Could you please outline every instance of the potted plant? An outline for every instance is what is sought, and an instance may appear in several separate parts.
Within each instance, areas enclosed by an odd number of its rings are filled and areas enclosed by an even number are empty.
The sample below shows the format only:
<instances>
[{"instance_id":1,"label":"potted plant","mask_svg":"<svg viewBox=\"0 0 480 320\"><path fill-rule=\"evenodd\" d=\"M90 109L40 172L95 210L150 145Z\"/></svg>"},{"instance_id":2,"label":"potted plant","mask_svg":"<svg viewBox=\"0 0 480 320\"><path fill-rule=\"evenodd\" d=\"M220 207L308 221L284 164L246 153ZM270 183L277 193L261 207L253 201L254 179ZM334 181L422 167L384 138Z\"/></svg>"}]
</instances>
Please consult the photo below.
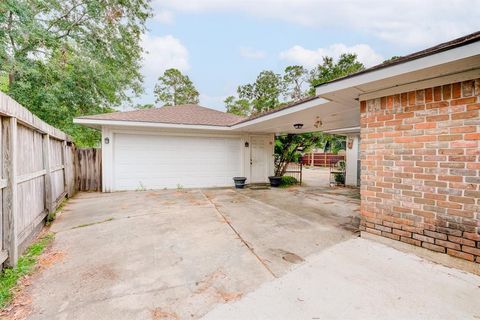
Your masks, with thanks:
<instances>
[{"instance_id":1,"label":"potted plant","mask_svg":"<svg viewBox=\"0 0 480 320\"><path fill-rule=\"evenodd\" d=\"M245 183L247 179L246 177L233 177L234 182L237 189L243 189L245 187Z\"/></svg>"},{"instance_id":2,"label":"potted plant","mask_svg":"<svg viewBox=\"0 0 480 320\"><path fill-rule=\"evenodd\" d=\"M279 187L281 183L282 179L282 176L269 176L270 184L273 187Z\"/></svg>"}]
</instances>

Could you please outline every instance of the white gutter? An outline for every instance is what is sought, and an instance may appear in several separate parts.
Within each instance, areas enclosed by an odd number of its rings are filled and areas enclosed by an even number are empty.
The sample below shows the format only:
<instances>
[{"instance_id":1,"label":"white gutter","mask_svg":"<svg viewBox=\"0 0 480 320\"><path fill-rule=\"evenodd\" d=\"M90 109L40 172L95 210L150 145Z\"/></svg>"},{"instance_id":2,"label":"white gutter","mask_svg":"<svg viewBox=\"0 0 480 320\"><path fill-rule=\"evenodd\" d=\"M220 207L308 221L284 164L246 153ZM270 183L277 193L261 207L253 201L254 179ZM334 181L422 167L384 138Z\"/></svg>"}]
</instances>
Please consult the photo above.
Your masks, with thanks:
<instances>
[{"instance_id":1,"label":"white gutter","mask_svg":"<svg viewBox=\"0 0 480 320\"><path fill-rule=\"evenodd\" d=\"M359 133L360 131L360 127L358 126L356 127L352 127L337 129L329 130L323 132L327 133Z\"/></svg>"}]
</instances>

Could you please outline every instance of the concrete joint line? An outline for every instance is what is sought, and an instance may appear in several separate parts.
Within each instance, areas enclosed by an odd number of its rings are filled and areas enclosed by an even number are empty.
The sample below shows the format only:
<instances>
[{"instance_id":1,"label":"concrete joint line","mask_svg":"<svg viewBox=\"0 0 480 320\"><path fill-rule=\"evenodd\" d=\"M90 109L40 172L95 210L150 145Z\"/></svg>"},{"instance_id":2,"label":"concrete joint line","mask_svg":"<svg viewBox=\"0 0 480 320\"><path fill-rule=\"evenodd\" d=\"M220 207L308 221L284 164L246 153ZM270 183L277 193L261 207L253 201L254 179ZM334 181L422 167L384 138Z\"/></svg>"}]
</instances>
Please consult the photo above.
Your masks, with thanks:
<instances>
[{"instance_id":1,"label":"concrete joint line","mask_svg":"<svg viewBox=\"0 0 480 320\"><path fill-rule=\"evenodd\" d=\"M215 210L222 218L225 222L237 236L240 240L255 257L262 265L274 278L278 278L278 277L270 268L266 263L259 255L255 253L254 248L250 246L247 242L233 226L230 222L225 215L222 214L214 202L206 195L201 191L200 191L205 198L210 202Z\"/></svg>"}]
</instances>

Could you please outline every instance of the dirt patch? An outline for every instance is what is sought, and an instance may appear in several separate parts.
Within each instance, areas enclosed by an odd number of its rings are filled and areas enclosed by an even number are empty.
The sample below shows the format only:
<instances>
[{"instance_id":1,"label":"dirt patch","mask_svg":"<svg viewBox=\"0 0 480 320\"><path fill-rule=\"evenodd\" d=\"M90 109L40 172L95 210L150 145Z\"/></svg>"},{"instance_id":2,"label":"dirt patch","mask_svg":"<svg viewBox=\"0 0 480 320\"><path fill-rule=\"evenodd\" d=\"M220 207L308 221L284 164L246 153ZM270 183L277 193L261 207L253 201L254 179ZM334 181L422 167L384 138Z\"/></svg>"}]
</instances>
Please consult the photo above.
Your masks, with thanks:
<instances>
[{"instance_id":1,"label":"dirt patch","mask_svg":"<svg viewBox=\"0 0 480 320\"><path fill-rule=\"evenodd\" d=\"M239 292L226 292L219 290L217 290L217 293L220 298L226 303L238 300L243 296L243 293Z\"/></svg>"},{"instance_id":2,"label":"dirt patch","mask_svg":"<svg viewBox=\"0 0 480 320\"><path fill-rule=\"evenodd\" d=\"M95 279L110 280L114 281L118 278L118 274L116 273L114 269L107 265L103 265L98 267L97 268L96 266L94 270L90 270L85 272L81 275L82 279L86 280L91 281Z\"/></svg>"},{"instance_id":3,"label":"dirt patch","mask_svg":"<svg viewBox=\"0 0 480 320\"><path fill-rule=\"evenodd\" d=\"M64 252L51 250L51 248L47 248L42 255L39 256L34 271L29 275L23 277L16 286L14 293L14 297L11 303L7 307L0 311L0 319L5 320L22 320L26 319L32 311L32 299L29 288L42 271L63 260L66 254ZM45 232L41 233L45 235Z\"/></svg>"},{"instance_id":4,"label":"dirt patch","mask_svg":"<svg viewBox=\"0 0 480 320\"><path fill-rule=\"evenodd\" d=\"M152 320L178 320L180 319L176 313L172 312L165 311L160 308L156 308L152 310L151 309L151 314Z\"/></svg>"},{"instance_id":5,"label":"dirt patch","mask_svg":"<svg viewBox=\"0 0 480 320\"><path fill-rule=\"evenodd\" d=\"M218 270L208 275L202 282L197 283L198 288L193 292L196 294L204 294L214 296L219 302L223 302L225 303L238 300L243 296L242 292L229 291L225 290L226 282L228 282L228 277L222 270Z\"/></svg>"},{"instance_id":6,"label":"dirt patch","mask_svg":"<svg viewBox=\"0 0 480 320\"><path fill-rule=\"evenodd\" d=\"M14 299L7 307L0 311L0 319L5 320L22 320L26 319L32 310L31 304L32 300L31 296L28 292L27 288L31 285L31 277L27 276L21 280L16 289L14 293Z\"/></svg>"},{"instance_id":7,"label":"dirt patch","mask_svg":"<svg viewBox=\"0 0 480 320\"><path fill-rule=\"evenodd\" d=\"M201 280L203 281L197 283L197 288L195 291L196 294L200 294L205 292L206 291L219 281L226 279L226 275L223 271L219 270L216 271L206 276L205 280Z\"/></svg>"},{"instance_id":8,"label":"dirt patch","mask_svg":"<svg viewBox=\"0 0 480 320\"><path fill-rule=\"evenodd\" d=\"M66 254L64 252L58 251L50 251L52 252L47 252L45 255L40 257L38 261L38 267L42 269L44 269L50 267L54 264L63 260Z\"/></svg>"}]
</instances>

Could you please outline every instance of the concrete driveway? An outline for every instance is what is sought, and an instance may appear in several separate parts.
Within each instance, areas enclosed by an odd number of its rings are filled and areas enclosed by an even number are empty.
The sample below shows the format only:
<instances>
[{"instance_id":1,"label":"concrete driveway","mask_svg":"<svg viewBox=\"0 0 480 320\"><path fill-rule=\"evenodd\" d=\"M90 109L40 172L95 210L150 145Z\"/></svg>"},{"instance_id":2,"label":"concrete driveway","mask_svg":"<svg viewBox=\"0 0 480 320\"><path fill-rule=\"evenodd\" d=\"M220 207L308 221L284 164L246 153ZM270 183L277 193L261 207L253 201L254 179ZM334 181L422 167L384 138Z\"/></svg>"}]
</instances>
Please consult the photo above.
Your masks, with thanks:
<instances>
[{"instance_id":1,"label":"concrete driveway","mask_svg":"<svg viewBox=\"0 0 480 320\"><path fill-rule=\"evenodd\" d=\"M358 190L317 187L267 190L177 190L108 193L83 193L70 200L52 228L56 235L53 246L41 261L42 270L31 279L23 298L30 319L196 319L204 317L209 320L256 319L480 319L480 277L457 270L444 267L369 240L359 238L356 230L358 207Z\"/></svg>"},{"instance_id":2,"label":"concrete driveway","mask_svg":"<svg viewBox=\"0 0 480 320\"><path fill-rule=\"evenodd\" d=\"M111 193L82 193L70 200L52 227L56 237L50 254L55 260L33 279L27 293L31 298L29 319L198 319L218 305L238 300L263 284L280 277L301 264L309 256L341 242L357 237L358 191L345 189L315 189L293 188L289 189L255 190L211 189L207 190L173 190Z\"/></svg>"}]
</instances>

